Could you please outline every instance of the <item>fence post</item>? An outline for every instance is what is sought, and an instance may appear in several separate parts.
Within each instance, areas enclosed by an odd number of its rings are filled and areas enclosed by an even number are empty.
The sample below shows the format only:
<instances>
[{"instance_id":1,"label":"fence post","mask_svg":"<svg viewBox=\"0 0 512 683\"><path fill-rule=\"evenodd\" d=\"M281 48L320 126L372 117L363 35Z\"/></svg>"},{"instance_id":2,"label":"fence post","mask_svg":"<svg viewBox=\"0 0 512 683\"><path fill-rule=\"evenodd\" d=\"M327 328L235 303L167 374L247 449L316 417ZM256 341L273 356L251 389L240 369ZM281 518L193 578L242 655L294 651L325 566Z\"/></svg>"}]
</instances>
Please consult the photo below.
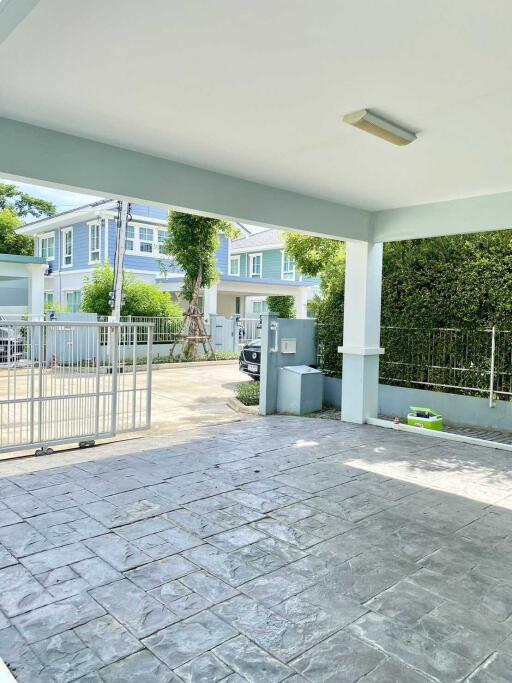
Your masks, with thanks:
<instances>
[{"instance_id":1,"label":"fence post","mask_svg":"<svg viewBox=\"0 0 512 683\"><path fill-rule=\"evenodd\" d=\"M237 352L239 348L239 338L238 321L240 316L235 315L231 317L231 325L232 347L232 351Z\"/></svg>"},{"instance_id":2,"label":"fence post","mask_svg":"<svg viewBox=\"0 0 512 683\"><path fill-rule=\"evenodd\" d=\"M154 328L150 322L147 332L148 336L147 353L147 365L146 388L146 427L148 430L151 426L152 396L152 351Z\"/></svg>"},{"instance_id":3,"label":"fence post","mask_svg":"<svg viewBox=\"0 0 512 683\"><path fill-rule=\"evenodd\" d=\"M494 396L493 398L494 390L495 362L495 347L496 341L495 326L492 327L491 348L491 354L490 375L489 398L489 407L492 408L494 407Z\"/></svg>"},{"instance_id":4,"label":"fence post","mask_svg":"<svg viewBox=\"0 0 512 683\"><path fill-rule=\"evenodd\" d=\"M112 378L111 385L112 396L111 405L111 429L112 435L115 435L117 430L117 412L118 394L117 390L118 386L118 368L120 333L119 322L112 324L111 331L112 346L111 353Z\"/></svg>"}]
</instances>

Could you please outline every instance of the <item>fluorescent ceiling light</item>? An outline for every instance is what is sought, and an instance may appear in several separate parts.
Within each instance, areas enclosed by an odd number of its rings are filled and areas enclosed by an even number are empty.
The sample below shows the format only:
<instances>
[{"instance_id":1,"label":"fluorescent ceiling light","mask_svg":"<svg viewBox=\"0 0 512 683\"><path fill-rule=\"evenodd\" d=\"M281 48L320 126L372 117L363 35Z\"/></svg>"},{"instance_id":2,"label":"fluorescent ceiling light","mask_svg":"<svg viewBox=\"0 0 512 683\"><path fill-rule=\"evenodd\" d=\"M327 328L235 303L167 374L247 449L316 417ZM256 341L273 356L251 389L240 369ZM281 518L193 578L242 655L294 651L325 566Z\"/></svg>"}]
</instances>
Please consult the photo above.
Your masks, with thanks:
<instances>
[{"instance_id":1,"label":"fluorescent ceiling light","mask_svg":"<svg viewBox=\"0 0 512 683\"><path fill-rule=\"evenodd\" d=\"M396 145L407 145L416 139L416 134L397 125L366 109L364 109L345 115L342 120L347 123Z\"/></svg>"}]
</instances>

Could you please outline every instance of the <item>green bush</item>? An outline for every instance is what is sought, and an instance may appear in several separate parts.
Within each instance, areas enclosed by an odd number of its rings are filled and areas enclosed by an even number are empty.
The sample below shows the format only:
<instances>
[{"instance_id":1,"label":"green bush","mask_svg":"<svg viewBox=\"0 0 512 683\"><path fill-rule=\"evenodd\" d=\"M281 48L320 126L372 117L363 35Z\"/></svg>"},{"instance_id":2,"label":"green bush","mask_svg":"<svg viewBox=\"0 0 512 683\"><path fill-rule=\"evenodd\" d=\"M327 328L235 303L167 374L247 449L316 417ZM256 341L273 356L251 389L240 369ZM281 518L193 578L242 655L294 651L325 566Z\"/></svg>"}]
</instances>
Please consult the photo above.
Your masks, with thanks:
<instances>
[{"instance_id":1,"label":"green bush","mask_svg":"<svg viewBox=\"0 0 512 683\"><path fill-rule=\"evenodd\" d=\"M237 385L236 392L236 396L239 401L243 404L247 406L259 405L259 399L260 383L256 381L252 382L243 382Z\"/></svg>"},{"instance_id":2,"label":"green bush","mask_svg":"<svg viewBox=\"0 0 512 683\"><path fill-rule=\"evenodd\" d=\"M162 290L159 286L136 279L130 274L126 274L124 284L124 302L120 312L122 316L136 316L153 317L182 318L182 311L179 305L171 300L169 293ZM107 263L95 268L91 276L85 278L82 293L81 310L105 316L111 315L110 294L113 288L113 268Z\"/></svg>"},{"instance_id":3,"label":"green bush","mask_svg":"<svg viewBox=\"0 0 512 683\"><path fill-rule=\"evenodd\" d=\"M295 314L294 297L290 295L284 296L271 296L267 297L267 302L268 310L278 314L279 318L294 318Z\"/></svg>"}]
</instances>

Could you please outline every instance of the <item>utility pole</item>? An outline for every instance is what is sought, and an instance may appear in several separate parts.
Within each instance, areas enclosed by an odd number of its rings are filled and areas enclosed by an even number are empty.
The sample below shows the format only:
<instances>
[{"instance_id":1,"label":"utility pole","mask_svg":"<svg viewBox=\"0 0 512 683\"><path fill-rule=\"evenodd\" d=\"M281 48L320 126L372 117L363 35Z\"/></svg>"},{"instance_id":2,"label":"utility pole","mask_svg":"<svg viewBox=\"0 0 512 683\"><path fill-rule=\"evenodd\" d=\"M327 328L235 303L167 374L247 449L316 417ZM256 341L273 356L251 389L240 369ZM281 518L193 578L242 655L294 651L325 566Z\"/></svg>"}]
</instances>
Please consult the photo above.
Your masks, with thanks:
<instances>
[{"instance_id":1,"label":"utility pole","mask_svg":"<svg viewBox=\"0 0 512 683\"><path fill-rule=\"evenodd\" d=\"M120 341L120 325L121 309L123 301L123 265L125 249L127 223L130 218L130 204L125 201L118 201L118 214L116 222L116 238L113 285L113 289L110 295L110 302L112 310L112 319L113 324L109 329L109 339L112 385L111 424L111 432L115 435L117 431L118 382Z\"/></svg>"},{"instance_id":2,"label":"utility pole","mask_svg":"<svg viewBox=\"0 0 512 683\"><path fill-rule=\"evenodd\" d=\"M114 270L113 289L111 293L112 321L118 323L120 322L121 309L123 301L123 267L126 239L126 233L127 223L130 219L130 203L125 201L118 201L118 216L116 222L116 240Z\"/></svg>"}]
</instances>

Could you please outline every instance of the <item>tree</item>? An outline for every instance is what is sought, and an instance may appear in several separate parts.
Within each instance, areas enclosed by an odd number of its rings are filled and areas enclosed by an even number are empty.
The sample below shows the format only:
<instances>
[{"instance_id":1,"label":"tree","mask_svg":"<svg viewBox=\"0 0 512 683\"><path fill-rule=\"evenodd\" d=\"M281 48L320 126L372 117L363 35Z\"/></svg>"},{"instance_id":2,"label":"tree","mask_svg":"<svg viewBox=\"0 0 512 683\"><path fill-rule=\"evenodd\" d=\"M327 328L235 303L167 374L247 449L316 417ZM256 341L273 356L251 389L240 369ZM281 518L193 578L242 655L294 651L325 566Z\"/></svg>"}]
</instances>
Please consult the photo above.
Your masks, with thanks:
<instances>
[{"instance_id":1,"label":"tree","mask_svg":"<svg viewBox=\"0 0 512 683\"><path fill-rule=\"evenodd\" d=\"M23 218L29 216L36 218L43 216L54 216L56 207L50 202L32 196L22 192L13 184L0 184L0 253L24 255L33 255L33 238L25 235L16 235L15 230L23 224Z\"/></svg>"},{"instance_id":2,"label":"tree","mask_svg":"<svg viewBox=\"0 0 512 683\"><path fill-rule=\"evenodd\" d=\"M160 289L157 285L138 280L132 274L124 274L124 301L121 311L121 315L126 316L163 317L182 319L182 311L178 304L171 300L169 294ZM110 294L113 288L113 270L109 263L96 266L91 276L85 277L82 293L81 307L83 311L105 316L111 315Z\"/></svg>"},{"instance_id":3,"label":"tree","mask_svg":"<svg viewBox=\"0 0 512 683\"><path fill-rule=\"evenodd\" d=\"M216 265L216 253L220 245L220 234L222 233L230 240L240 235L239 231L230 223L223 220L194 215L175 211L169 211L169 231L165 246L166 253L172 257L184 272L184 281L181 292L183 296L189 305L186 315L185 327L187 336L182 355L189 360L196 357L197 343L204 334L204 321L198 309L198 300L201 290L214 284L218 278L218 271Z\"/></svg>"},{"instance_id":4,"label":"tree","mask_svg":"<svg viewBox=\"0 0 512 683\"><path fill-rule=\"evenodd\" d=\"M512 314L512 230L499 231L387 243L384 248L382 291L382 327L397 330L383 330L383 345L398 358L409 358L411 353L411 334L404 334L402 328L414 328L416 350L419 354L426 337L424 330L435 328L485 329L494 325L499 329L510 329ZM320 275L322 297L317 310L319 349L323 360L322 365L337 374L341 374L342 356L336 352L343 335L344 279L344 246L340 245L334 250L333 240L291 234L286 236L286 250L295 260L299 269L311 276ZM406 372L406 362L401 370L399 366L393 367L393 375L396 379L401 371Z\"/></svg>"},{"instance_id":5,"label":"tree","mask_svg":"<svg viewBox=\"0 0 512 683\"><path fill-rule=\"evenodd\" d=\"M21 191L16 185L0 183L0 210L9 208L15 211L16 215L22 218L29 216L36 218L55 215L56 209L53 203L30 195Z\"/></svg>"},{"instance_id":6,"label":"tree","mask_svg":"<svg viewBox=\"0 0 512 683\"><path fill-rule=\"evenodd\" d=\"M15 254L19 255L32 256L34 252L33 243L33 238L23 235L16 234L15 230L23 224L12 208L0 209L0 253L5 254Z\"/></svg>"},{"instance_id":7,"label":"tree","mask_svg":"<svg viewBox=\"0 0 512 683\"><path fill-rule=\"evenodd\" d=\"M325 297L331 290L338 291L341 283L343 288L344 273L345 251L344 243L340 241L296 233L285 233L285 251L294 261L299 272L308 277L315 277L320 276L322 293Z\"/></svg>"},{"instance_id":8,"label":"tree","mask_svg":"<svg viewBox=\"0 0 512 683\"><path fill-rule=\"evenodd\" d=\"M278 314L279 318L295 318L295 306L294 297L290 295L285 296L269 296L267 299L268 310Z\"/></svg>"}]
</instances>

